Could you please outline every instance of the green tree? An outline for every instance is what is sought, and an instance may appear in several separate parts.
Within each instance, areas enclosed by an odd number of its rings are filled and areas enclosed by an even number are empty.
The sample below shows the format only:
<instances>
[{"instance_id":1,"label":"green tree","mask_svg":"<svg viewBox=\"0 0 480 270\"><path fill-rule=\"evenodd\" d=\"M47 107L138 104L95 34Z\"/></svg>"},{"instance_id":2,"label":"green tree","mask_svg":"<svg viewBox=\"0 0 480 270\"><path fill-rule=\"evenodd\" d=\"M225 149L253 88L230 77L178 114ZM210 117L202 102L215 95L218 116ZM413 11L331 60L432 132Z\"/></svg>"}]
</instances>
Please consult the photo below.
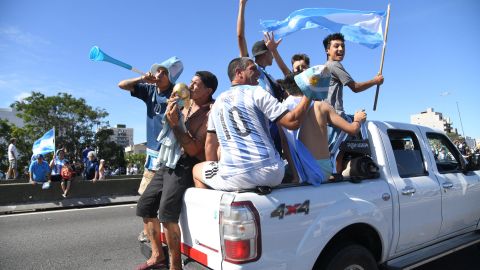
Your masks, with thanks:
<instances>
[{"instance_id":1,"label":"green tree","mask_svg":"<svg viewBox=\"0 0 480 270\"><path fill-rule=\"evenodd\" d=\"M132 165L136 165L139 170L138 171L139 173L143 173L143 170L146 157L146 154L142 153L140 155L140 153L138 154L126 154L125 157L126 163Z\"/></svg>"},{"instance_id":2,"label":"green tree","mask_svg":"<svg viewBox=\"0 0 480 270\"><path fill-rule=\"evenodd\" d=\"M12 125L7 121L3 119L0 119L0 158L1 156L0 165L0 171L6 172L8 168L8 152L7 154L9 142L12 136L11 131L12 133Z\"/></svg>"},{"instance_id":3,"label":"green tree","mask_svg":"<svg viewBox=\"0 0 480 270\"><path fill-rule=\"evenodd\" d=\"M83 147L92 143L94 139L93 127L104 123L104 118L109 115L104 109L94 108L86 104L85 98L75 98L71 95L66 93L59 93L55 96L47 96L38 92L32 92L31 96L10 105L19 112L18 116L24 120L25 125L24 129L30 134L30 143L37 139L54 126L56 130L56 147L65 147L68 153L76 158L80 158Z\"/></svg>"},{"instance_id":4,"label":"green tree","mask_svg":"<svg viewBox=\"0 0 480 270\"><path fill-rule=\"evenodd\" d=\"M125 167L125 160L124 147L110 140L110 136L114 134L112 129L100 129L95 135L95 143L97 147L97 156L101 159L105 159L106 165L116 169L118 166Z\"/></svg>"},{"instance_id":5,"label":"green tree","mask_svg":"<svg viewBox=\"0 0 480 270\"><path fill-rule=\"evenodd\" d=\"M30 164L31 152L33 141L29 133L26 129L18 127L5 120L0 119L0 155L1 159L0 166L0 170L5 171L8 169L8 146L10 143L10 139L14 137L17 138L16 147L19 153L19 157L17 161L17 166L20 176L25 173L25 169Z\"/></svg>"}]
</instances>

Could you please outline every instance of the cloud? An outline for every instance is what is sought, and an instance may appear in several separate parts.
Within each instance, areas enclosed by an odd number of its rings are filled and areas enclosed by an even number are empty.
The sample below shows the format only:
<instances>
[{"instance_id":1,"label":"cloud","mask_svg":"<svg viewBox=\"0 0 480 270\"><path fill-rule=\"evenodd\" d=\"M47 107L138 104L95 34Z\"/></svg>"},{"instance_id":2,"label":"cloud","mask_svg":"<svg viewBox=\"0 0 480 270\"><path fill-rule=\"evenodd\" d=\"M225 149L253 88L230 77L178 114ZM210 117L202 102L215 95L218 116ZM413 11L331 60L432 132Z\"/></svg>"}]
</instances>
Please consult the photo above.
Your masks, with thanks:
<instances>
[{"instance_id":1,"label":"cloud","mask_svg":"<svg viewBox=\"0 0 480 270\"><path fill-rule=\"evenodd\" d=\"M30 96L31 94L31 92L22 92L14 96L15 101L21 101L26 98Z\"/></svg>"},{"instance_id":2,"label":"cloud","mask_svg":"<svg viewBox=\"0 0 480 270\"><path fill-rule=\"evenodd\" d=\"M451 94L451 93L447 91L443 91L445 92L440 93L440 96L447 96Z\"/></svg>"},{"instance_id":3,"label":"cloud","mask_svg":"<svg viewBox=\"0 0 480 270\"><path fill-rule=\"evenodd\" d=\"M40 44L47 45L51 45L50 41L38 36L36 36L30 33L22 31L18 28L13 26L3 26L5 27L0 27L0 36L2 36L8 40L9 40L20 45L31 47L36 46Z\"/></svg>"}]
</instances>

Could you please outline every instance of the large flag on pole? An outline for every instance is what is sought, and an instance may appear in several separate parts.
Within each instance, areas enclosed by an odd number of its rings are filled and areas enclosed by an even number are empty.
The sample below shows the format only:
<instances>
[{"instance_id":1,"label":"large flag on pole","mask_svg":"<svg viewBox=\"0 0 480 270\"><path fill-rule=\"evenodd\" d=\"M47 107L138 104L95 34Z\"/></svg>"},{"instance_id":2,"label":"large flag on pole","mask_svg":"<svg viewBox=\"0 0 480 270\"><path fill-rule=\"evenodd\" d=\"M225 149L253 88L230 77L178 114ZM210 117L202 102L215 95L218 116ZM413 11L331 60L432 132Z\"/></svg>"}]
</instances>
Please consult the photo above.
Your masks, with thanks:
<instances>
[{"instance_id":1,"label":"large flag on pole","mask_svg":"<svg viewBox=\"0 0 480 270\"><path fill-rule=\"evenodd\" d=\"M39 139L34 142L33 146L32 151L34 155L39 154L44 154L52 152L56 151L55 150L55 129L53 128L47 132Z\"/></svg>"},{"instance_id":2,"label":"large flag on pole","mask_svg":"<svg viewBox=\"0 0 480 270\"><path fill-rule=\"evenodd\" d=\"M333 33L338 32L342 33L346 40L366 46L373 49L383 44L383 40L382 21L386 13L379 11L365 11L325 8L307 8L292 12L285 20L261 20L261 24L265 31L269 32L273 32L276 38L281 38L304 29L321 28Z\"/></svg>"}]
</instances>

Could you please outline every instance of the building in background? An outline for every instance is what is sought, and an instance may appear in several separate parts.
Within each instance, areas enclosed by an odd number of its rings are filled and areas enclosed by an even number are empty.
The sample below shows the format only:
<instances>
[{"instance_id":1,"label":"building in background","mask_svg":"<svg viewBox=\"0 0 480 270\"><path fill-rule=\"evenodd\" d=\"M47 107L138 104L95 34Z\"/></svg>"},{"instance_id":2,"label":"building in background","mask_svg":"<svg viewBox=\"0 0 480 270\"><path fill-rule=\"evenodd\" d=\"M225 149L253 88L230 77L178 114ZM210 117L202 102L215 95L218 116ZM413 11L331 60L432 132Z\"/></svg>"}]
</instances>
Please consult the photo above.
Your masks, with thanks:
<instances>
[{"instance_id":1,"label":"building in background","mask_svg":"<svg viewBox=\"0 0 480 270\"><path fill-rule=\"evenodd\" d=\"M468 136L465 137L465 142L470 149L475 149L476 145L476 141L475 139Z\"/></svg>"},{"instance_id":2,"label":"building in background","mask_svg":"<svg viewBox=\"0 0 480 270\"><path fill-rule=\"evenodd\" d=\"M433 108L427 108L427 110L419 114L415 114L410 116L410 122L413 124L421 125L429 127L436 129L441 130L447 133L451 133L452 132L457 133L456 130L452 130L452 123L449 117L444 118L442 114L443 113L435 112Z\"/></svg>"},{"instance_id":3,"label":"building in background","mask_svg":"<svg viewBox=\"0 0 480 270\"><path fill-rule=\"evenodd\" d=\"M17 111L11 108L0 108L0 119L4 119L18 127L22 128L24 125L23 119L17 117Z\"/></svg>"},{"instance_id":4,"label":"building in background","mask_svg":"<svg viewBox=\"0 0 480 270\"><path fill-rule=\"evenodd\" d=\"M114 128L110 128L113 130L113 135L111 136L111 140L124 147L126 147L130 145L133 145L133 137L134 129L132 128L127 128L126 125L122 124L116 124L118 125Z\"/></svg>"},{"instance_id":5,"label":"building in background","mask_svg":"<svg viewBox=\"0 0 480 270\"><path fill-rule=\"evenodd\" d=\"M132 145L125 147L125 154L145 154L146 152L146 142L143 143Z\"/></svg>"},{"instance_id":6,"label":"building in background","mask_svg":"<svg viewBox=\"0 0 480 270\"><path fill-rule=\"evenodd\" d=\"M134 129L132 128L127 128L126 125L122 124L117 124L116 127L102 127L97 130L97 132L98 132L103 129L110 129L113 131L113 135L110 136L110 141L112 141L121 146L126 147L132 145L133 145L133 139Z\"/></svg>"}]
</instances>

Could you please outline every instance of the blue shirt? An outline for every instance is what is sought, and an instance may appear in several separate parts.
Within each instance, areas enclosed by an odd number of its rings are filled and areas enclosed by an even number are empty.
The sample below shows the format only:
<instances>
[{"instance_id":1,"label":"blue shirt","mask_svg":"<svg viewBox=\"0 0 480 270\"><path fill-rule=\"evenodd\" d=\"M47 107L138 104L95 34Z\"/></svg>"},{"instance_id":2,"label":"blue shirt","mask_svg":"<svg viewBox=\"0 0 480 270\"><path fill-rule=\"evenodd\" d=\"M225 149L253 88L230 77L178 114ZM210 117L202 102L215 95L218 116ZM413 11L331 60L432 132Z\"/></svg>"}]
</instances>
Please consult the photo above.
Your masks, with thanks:
<instances>
[{"instance_id":1,"label":"blue shirt","mask_svg":"<svg viewBox=\"0 0 480 270\"><path fill-rule=\"evenodd\" d=\"M92 161L88 160L87 160L85 168L85 179L87 180L91 180L95 177L95 173L98 172L99 168L99 164L97 160L96 159Z\"/></svg>"},{"instance_id":2,"label":"blue shirt","mask_svg":"<svg viewBox=\"0 0 480 270\"><path fill-rule=\"evenodd\" d=\"M46 161L42 161L42 163L38 163L38 161L36 160L32 162L31 163L29 167L29 172L31 173L33 181L38 182L46 182L47 180L46 175L50 172L50 168L47 162Z\"/></svg>"},{"instance_id":3,"label":"blue shirt","mask_svg":"<svg viewBox=\"0 0 480 270\"><path fill-rule=\"evenodd\" d=\"M172 92L173 86L172 84L168 89L163 91L159 93L156 90L156 85L154 84L140 83L135 85L134 89L131 93L131 95L140 99L144 101L146 105L147 111L146 125L147 143L147 148L156 151L160 150L160 143L156 140L159 134L163 127L162 120L164 114L166 110L167 100L170 96Z\"/></svg>"}]
</instances>

